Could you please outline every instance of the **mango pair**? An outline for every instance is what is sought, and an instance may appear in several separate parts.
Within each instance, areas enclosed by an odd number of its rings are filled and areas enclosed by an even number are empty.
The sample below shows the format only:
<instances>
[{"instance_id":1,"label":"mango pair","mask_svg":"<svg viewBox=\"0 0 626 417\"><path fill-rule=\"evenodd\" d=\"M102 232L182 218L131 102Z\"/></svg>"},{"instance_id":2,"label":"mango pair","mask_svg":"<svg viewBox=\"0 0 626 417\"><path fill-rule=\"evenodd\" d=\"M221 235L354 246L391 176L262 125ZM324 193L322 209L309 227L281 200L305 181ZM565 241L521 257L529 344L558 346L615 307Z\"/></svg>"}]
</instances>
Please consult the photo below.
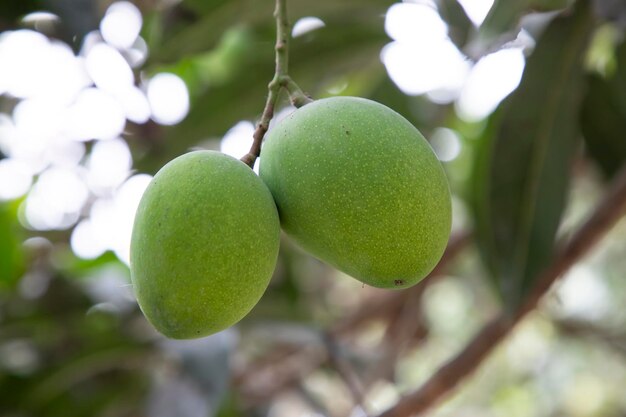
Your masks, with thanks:
<instances>
[{"instance_id":1,"label":"mango pair","mask_svg":"<svg viewBox=\"0 0 626 417\"><path fill-rule=\"evenodd\" d=\"M444 171L428 143L415 127L391 109L373 101L351 97L336 97L316 101L295 111L267 134L260 161L260 178L247 166L238 160L214 151L196 151L176 158L158 172L144 194L136 215L131 244L131 275L138 302L147 319L163 334L172 338L195 338L218 332L241 320L257 303L267 287L278 257L280 227L306 251L368 285L384 288L403 288L416 284L432 270L442 255L449 236L451 220L450 194Z\"/></svg>"}]
</instances>

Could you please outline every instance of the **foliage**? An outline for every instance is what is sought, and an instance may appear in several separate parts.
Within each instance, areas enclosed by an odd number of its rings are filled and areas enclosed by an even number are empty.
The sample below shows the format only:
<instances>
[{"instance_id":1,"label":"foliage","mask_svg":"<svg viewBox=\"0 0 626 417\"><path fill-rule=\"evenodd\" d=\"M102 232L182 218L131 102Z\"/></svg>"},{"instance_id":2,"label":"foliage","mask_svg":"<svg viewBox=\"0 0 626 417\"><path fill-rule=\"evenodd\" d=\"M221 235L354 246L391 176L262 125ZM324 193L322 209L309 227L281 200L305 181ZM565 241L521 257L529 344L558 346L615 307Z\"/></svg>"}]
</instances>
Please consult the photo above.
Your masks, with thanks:
<instances>
[{"instance_id":1,"label":"foliage","mask_svg":"<svg viewBox=\"0 0 626 417\"><path fill-rule=\"evenodd\" d=\"M69 248L71 230L37 231L24 226L23 200L0 202L0 414L10 416L199 416L358 415L362 408L372 416L393 405L398 394L429 379L440 365L462 349L483 323L503 309L513 316L558 254L559 245L587 216L612 178L618 178L626 156L626 37L623 25L626 5L606 0L544 1L496 2L482 26L475 27L457 0L437 0L438 11L447 24L450 40L473 64L501 48L515 48L520 27L533 37L536 44L525 47L526 65L520 85L486 120L463 120L453 102L434 94L409 96L390 79L380 53L390 39L384 28L388 0L289 0L289 20L318 16L326 26L291 40L289 74L313 98L341 95L361 96L380 102L402 114L436 145L441 136L458 141L458 156L443 164L452 185L454 236L471 234L431 277L414 288L393 294L359 284L309 256L283 237L276 271L267 292L252 313L236 328L196 342L176 342L159 337L144 320L131 294L127 267L111 252L90 260L80 259ZM484 364L435 415L478 414L496 416L616 416L626 412L622 388L626 380L625 338L624 227L623 222L546 297L539 314L531 314ZM134 72L137 80L166 70L182 77L190 92L191 109L185 120L175 126L127 123L124 138L131 148L134 170L153 174L167 162L194 147L218 149L220 141L237 122L259 120L274 70L275 24L270 3L247 0L183 0L179 2L136 1L144 17L142 35L151 53L146 63ZM48 35L65 40L77 51L86 32L96 29L106 7L97 1L37 1L0 2L0 31L25 27L20 16L46 8L61 17ZM11 114L17 100L2 94L0 112ZM279 98L277 111L289 107L285 97ZM444 381L450 388L459 381L454 378Z\"/></svg>"},{"instance_id":2,"label":"foliage","mask_svg":"<svg viewBox=\"0 0 626 417\"><path fill-rule=\"evenodd\" d=\"M565 204L573 157L577 147L580 134L578 124L572 121L577 117L584 85L582 62L591 27L591 17L585 3L581 1L573 15L554 20L541 38L527 64L519 89L503 102L487 128L487 137L483 139L476 166L475 190L474 194L477 220L476 229L479 244L505 302L510 308L515 309L532 286L539 273L548 265L552 257L554 241Z\"/></svg>"}]
</instances>

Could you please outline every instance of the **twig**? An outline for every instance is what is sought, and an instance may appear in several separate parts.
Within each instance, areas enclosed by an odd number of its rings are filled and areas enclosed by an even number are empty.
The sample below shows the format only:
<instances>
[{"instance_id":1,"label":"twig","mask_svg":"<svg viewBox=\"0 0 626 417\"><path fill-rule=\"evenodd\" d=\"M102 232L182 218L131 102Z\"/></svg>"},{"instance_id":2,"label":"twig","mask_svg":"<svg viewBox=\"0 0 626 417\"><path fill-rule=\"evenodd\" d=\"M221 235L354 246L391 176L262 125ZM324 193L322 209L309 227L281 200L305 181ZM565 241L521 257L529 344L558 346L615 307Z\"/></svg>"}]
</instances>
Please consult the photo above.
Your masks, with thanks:
<instances>
[{"instance_id":1,"label":"twig","mask_svg":"<svg viewBox=\"0 0 626 417\"><path fill-rule=\"evenodd\" d=\"M296 392L299 393L302 398L312 409L318 415L325 417L331 416L330 412L323 402L318 399L310 390L299 381L294 387Z\"/></svg>"},{"instance_id":2,"label":"twig","mask_svg":"<svg viewBox=\"0 0 626 417\"><path fill-rule=\"evenodd\" d=\"M327 358L327 354L326 350L318 347L311 347L295 350L290 355L281 357L280 359L265 366L254 367L251 371L246 371L236 374L233 383L238 387L238 392L245 401L247 406L254 406L260 404L279 393L295 385L304 377L319 367Z\"/></svg>"},{"instance_id":3,"label":"twig","mask_svg":"<svg viewBox=\"0 0 626 417\"><path fill-rule=\"evenodd\" d=\"M575 319L561 319L553 321L560 331L567 335L587 338L602 342L603 343L618 353L622 355L626 354L626 334L623 332L618 332L614 329L606 328L597 325L592 322Z\"/></svg>"},{"instance_id":4,"label":"twig","mask_svg":"<svg viewBox=\"0 0 626 417\"><path fill-rule=\"evenodd\" d=\"M273 117L281 88L286 88L289 94L291 103L296 107L300 107L312 101L309 97L307 97L293 80L289 77L288 73L289 31L290 27L287 17L287 13L286 0L276 0L276 7L274 12L274 16L276 20L276 28L277 32L275 48L275 73L273 79L268 85L268 95L262 115L253 135L253 142L248 153L241 158L241 161L245 163L252 168L256 160L260 155L262 141L269 127L269 123Z\"/></svg>"},{"instance_id":5,"label":"twig","mask_svg":"<svg viewBox=\"0 0 626 417\"><path fill-rule=\"evenodd\" d=\"M354 400L354 404L364 409L364 392L363 385L351 366L343 357L337 344L332 335L326 333L323 336L326 347L327 348L329 364L335 369L337 373L349 390Z\"/></svg>"},{"instance_id":6,"label":"twig","mask_svg":"<svg viewBox=\"0 0 626 417\"><path fill-rule=\"evenodd\" d=\"M419 414L434 406L456 387L461 381L477 368L490 352L512 329L526 314L536 308L540 299L557 279L595 246L598 241L611 229L624 214L626 207L626 166L621 171L602 200L588 220L577 230L569 241L561 247L550 266L540 275L534 288L517 314L512 318L506 314L502 314L488 323L461 352L444 365L425 383L417 390L401 398L396 405L379 415L379 417L405 417Z\"/></svg>"},{"instance_id":7,"label":"twig","mask_svg":"<svg viewBox=\"0 0 626 417\"><path fill-rule=\"evenodd\" d=\"M283 80L283 85L287 90L289 94L291 104L296 107L299 108L305 105L314 101L311 97L302 92L298 85L289 77L285 77Z\"/></svg>"}]
</instances>

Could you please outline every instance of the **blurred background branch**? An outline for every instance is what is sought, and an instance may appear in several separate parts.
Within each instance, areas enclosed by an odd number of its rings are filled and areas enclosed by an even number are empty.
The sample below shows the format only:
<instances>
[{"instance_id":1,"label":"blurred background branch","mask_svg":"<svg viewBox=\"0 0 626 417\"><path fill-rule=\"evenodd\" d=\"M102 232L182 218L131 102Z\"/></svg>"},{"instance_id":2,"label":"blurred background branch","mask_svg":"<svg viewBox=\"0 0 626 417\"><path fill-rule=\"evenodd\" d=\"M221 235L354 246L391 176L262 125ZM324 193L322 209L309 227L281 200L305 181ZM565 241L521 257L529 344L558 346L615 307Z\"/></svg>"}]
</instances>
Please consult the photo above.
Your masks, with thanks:
<instances>
[{"instance_id":1,"label":"blurred background branch","mask_svg":"<svg viewBox=\"0 0 626 417\"><path fill-rule=\"evenodd\" d=\"M626 211L626 167L620 171L606 195L590 217L559 250L552 264L539 276L536 286L525 301L522 308L512 317L505 313L500 315L489 322L460 353L442 367L418 390L404 397L394 406L380 415L380 417L404 417L424 412L438 402L472 372L476 369L490 352L515 326L522 318L536 307L540 300L558 278L589 252L606 233L619 221Z\"/></svg>"}]
</instances>

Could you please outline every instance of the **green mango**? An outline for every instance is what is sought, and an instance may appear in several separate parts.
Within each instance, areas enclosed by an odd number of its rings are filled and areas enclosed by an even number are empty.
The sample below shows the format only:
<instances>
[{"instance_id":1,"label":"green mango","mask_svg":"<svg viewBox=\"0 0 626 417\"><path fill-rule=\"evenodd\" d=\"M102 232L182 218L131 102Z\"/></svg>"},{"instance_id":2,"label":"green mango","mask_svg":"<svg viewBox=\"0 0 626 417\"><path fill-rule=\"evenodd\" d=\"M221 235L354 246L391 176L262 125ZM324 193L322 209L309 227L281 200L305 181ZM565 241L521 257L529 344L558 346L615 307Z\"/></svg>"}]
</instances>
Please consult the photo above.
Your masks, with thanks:
<instances>
[{"instance_id":1,"label":"green mango","mask_svg":"<svg viewBox=\"0 0 626 417\"><path fill-rule=\"evenodd\" d=\"M260 161L260 177L267 184L277 205L282 227L300 246L322 260L368 285L384 288L404 288L416 284L432 270L441 258L449 237L451 225L451 200L448 183L442 167L431 147L418 130L400 115L382 104L356 97L334 97L315 101L297 110L280 122L267 134Z\"/></svg>"},{"instance_id":2,"label":"green mango","mask_svg":"<svg viewBox=\"0 0 626 417\"><path fill-rule=\"evenodd\" d=\"M257 175L241 161L215 151L196 151L181 156L166 164L155 176L142 197L135 219L131 243L131 277L137 299L144 314L157 330L170 338L181 339L201 337L223 330L242 319L256 304L266 289L274 270L278 254L280 226L276 208L270 192Z\"/></svg>"}]
</instances>

